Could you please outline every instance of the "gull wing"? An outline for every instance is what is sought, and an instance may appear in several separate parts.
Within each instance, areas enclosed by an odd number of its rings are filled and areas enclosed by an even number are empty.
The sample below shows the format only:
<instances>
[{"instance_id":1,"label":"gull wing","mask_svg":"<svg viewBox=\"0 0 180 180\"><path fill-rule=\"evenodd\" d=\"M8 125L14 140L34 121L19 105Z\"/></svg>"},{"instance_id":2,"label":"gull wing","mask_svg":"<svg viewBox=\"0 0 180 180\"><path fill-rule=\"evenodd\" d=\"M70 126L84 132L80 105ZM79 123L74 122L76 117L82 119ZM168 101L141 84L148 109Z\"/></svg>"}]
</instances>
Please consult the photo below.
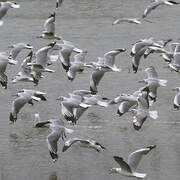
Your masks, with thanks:
<instances>
[{"instance_id":1,"label":"gull wing","mask_svg":"<svg viewBox=\"0 0 180 180\"><path fill-rule=\"evenodd\" d=\"M131 167L124 161L122 157L114 156L113 155L114 160L120 165L121 169L121 171L125 171L131 173L132 173Z\"/></svg>"},{"instance_id":2,"label":"gull wing","mask_svg":"<svg viewBox=\"0 0 180 180\"><path fill-rule=\"evenodd\" d=\"M128 157L128 163L132 171L135 172L137 167L138 167L139 163L141 160L143 156L144 155L148 154L152 149L156 147L156 145L151 145L151 146L139 149L131 153Z\"/></svg>"}]
</instances>

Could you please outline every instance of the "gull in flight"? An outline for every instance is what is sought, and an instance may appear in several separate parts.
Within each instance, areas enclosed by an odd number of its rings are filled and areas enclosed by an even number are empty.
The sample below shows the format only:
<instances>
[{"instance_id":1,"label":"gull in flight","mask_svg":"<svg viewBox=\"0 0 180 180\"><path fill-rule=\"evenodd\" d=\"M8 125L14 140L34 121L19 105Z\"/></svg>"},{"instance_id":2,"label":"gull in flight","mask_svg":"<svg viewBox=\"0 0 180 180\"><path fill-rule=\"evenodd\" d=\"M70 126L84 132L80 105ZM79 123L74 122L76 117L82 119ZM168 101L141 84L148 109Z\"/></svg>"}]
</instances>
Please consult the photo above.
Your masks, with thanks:
<instances>
[{"instance_id":1,"label":"gull in flight","mask_svg":"<svg viewBox=\"0 0 180 180\"><path fill-rule=\"evenodd\" d=\"M33 46L29 45L31 44L22 43L19 43L15 44L11 46L8 47L11 48L12 48L10 52L9 57L10 57L14 60L15 60L19 53L24 49L33 49Z\"/></svg>"},{"instance_id":2,"label":"gull in flight","mask_svg":"<svg viewBox=\"0 0 180 180\"><path fill-rule=\"evenodd\" d=\"M18 94L19 98L18 96L12 103L12 106L10 114L10 123L14 123L17 119L17 115L19 112L24 106L24 105L28 103L29 104L33 105L33 101L32 100L38 101L41 99L39 98L34 96L29 93L22 93Z\"/></svg>"},{"instance_id":3,"label":"gull in flight","mask_svg":"<svg viewBox=\"0 0 180 180\"><path fill-rule=\"evenodd\" d=\"M149 37L151 38L141 40L135 43L132 48L131 52L132 60L132 65L134 73L136 73L138 69L140 62L141 57L143 56L147 49L151 46L152 48L152 46L155 47L153 46L158 47L162 47L162 45L152 37Z\"/></svg>"},{"instance_id":4,"label":"gull in flight","mask_svg":"<svg viewBox=\"0 0 180 180\"><path fill-rule=\"evenodd\" d=\"M56 35L55 34L55 14L56 16L55 12L51 14L45 22L44 25L44 29L45 29L39 37L38 35L38 38L49 39L53 39L60 40L61 38Z\"/></svg>"},{"instance_id":5,"label":"gull in flight","mask_svg":"<svg viewBox=\"0 0 180 180\"><path fill-rule=\"evenodd\" d=\"M56 9L62 5L63 0L56 0Z\"/></svg>"},{"instance_id":6,"label":"gull in flight","mask_svg":"<svg viewBox=\"0 0 180 180\"><path fill-rule=\"evenodd\" d=\"M124 94L124 93L119 95L109 102L109 105L120 103L119 108L118 106L117 115L118 113L120 117L121 116L127 112L129 112L130 108L136 106L137 104L137 99L138 95L144 91L148 93L149 93L149 90L146 86L139 89L140 90L133 92L135 93L128 95L130 94Z\"/></svg>"},{"instance_id":7,"label":"gull in flight","mask_svg":"<svg viewBox=\"0 0 180 180\"><path fill-rule=\"evenodd\" d=\"M156 148L156 145L150 145L152 146L145 147L137 150L131 153L128 157L128 161L126 163L123 158L118 156L113 156L114 160L119 164L120 168L112 168L109 172L110 174L115 173L119 173L125 176L135 177L138 178L142 178L142 179L146 177L147 175L148 174L140 173L136 172L136 170L143 156L148 154L152 149Z\"/></svg>"},{"instance_id":8,"label":"gull in flight","mask_svg":"<svg viewBox=\"0 0 180 180\"><path fill-rule=\"evenodd\" d=\"M77 73L79 72L79 73L83 72L84 68L85 67L86 67L85 61L85 57L87 53L87 51L83 51L85 52L82 52L74 56L74 61L72 62L70 62L70 66L67 72L68 79L72 81L73 81L76 76Z\"/></svg>"},{"instance_id":9,"label":"gull in flight","mask_svg":"<svg viewBox=\"0 0 180 180\"><path fill-rule=\"evenodd\" d=\"M63 69L65 69L67 73L69 69L69 68L71 65L70 61L70 57L72 53L73 52L80 53L84 52L80 49L76 48L74 44L73 43L69 41L63 40L63 44L56 44L56 47L59 48L59 58L63 67Z\"/></svg>"},{"instance_id":10,"label":"gull in flight","mask_svg":"<svg viewBox=\"0 0 180 180\"><path fill-rule=\"evenodd\" d=\"M12 83L23 82L34 82L36 84L33 77L31 69L28 65L27 67L27 63L30 63L32 61L33 51L31 51L23 61L21 65L21 71L12 79Z\"/></svg>"},{"instance_id":11,"label":"gull in flight","mask_svg":"<svg viewBox=\"0 0 180 180\"><path fill-rule=\"evenodd\" d=\"M3 88L6 89L7 89L8 78L6 74L5 73L8 63L11 64L15 65L16 63L16 61L15 61L10 58L8 58L7 54L3 52L0 52L0 82Z\"/></svg>"},{"instance_id":12,"label":"gull in flight","mask_svg":"<svg viewBox=\"0 0 180 180\"><path fill-rule=\"evenodd\" d=\"M3 24L2 18L5 16L9 8L20 8L20 5L15 2L5 1L7 2L0 2L0 26L4 25Z\"/></svg>"},{"instance_id":13,"label":"gull in flight","mask_svg":"<svg viewBox=\"0 0 180 180\"><path fill-rule=\"evenodd\" d=\"M175 109L179 110L180 106L180 87L177 87L172 89L174 91L175 91L179 92L175 95L173 103Z\"/></svg>"},{"instance_id":14,"label":"gull in flight","mask_svg":"<svg viewBox=\"0 0 180 180\"><path fill-rule=\"evenodd\" d=\"M99 143L93 140L86 139L76 138L71 138L73 139L69 139L64 142L64 145L62 151L64 152L68 149L75 143L81 143L79 144L83 147L91 148L94 149L98 152L102 151L103 149L107 149Z\"/></svg>"},{"instance_id":15,"label":"gull in flight","mask_svg":"<svg viewBox=\"0 0 180 180\"><path fill-rule=\"evenodd\" d=\"M158 117L158 112L156 111L151 111L149 110L149 106L148 93L144 91L145 92L140 93L137 98L137 109L131 109L130 112L132 112L136 115L133 116L133 126L135 130L140 130L143 124L149 115L152 119L157 119Z\"/></svg>"},{"instance_id":16,"label":"gull in flight","mask_svg":"<svg viewBox=\"0 0 180 180\"><path fill-rule=\"evenodd\" d=\"M66 136L66 133L72 134L75 131L71 129L69 129L61 125L58 124L60 123L56 121L52 121L52 123L50 123L50 129L52 130L50 134L48 135L46 140L48 145L49 152L54 163L55 162L56 162L58 158L58 142L61 137L63 141Z\"/></svg>"},{"instance_id":17,"label":"gull in flight","mask_svg":"<svg viewBox=\"0 0 180 180\"><path fill-rule=\"evenodd\" d=\"M72 93L69 93L69 97L65 97L61 96L56 99L61 101L61 112L64 118L68 121L70 121L74 123L76 122L76 119L74 115L74 109L77 108L81 107L83 108L87 108L92 106L87 104L86 105L83 101L83 99L80 95L76 95Z\"/></svg>"},{"instance_id":18,"label":"gull in flight","mask_svg":"<svg viewBox=\"0 0 180 180\"><path fill-rule=\"evenodd\" d=\"M118 23L125 22L137 24L141 24L140 18L118 18L120 19L116 19L112 24L113 25L120 24Z\"/></svg>"},{"instance_id":19,"label":"gull in flight","mask_svg":"<svg viewBox=\"0 0 180 180\"><path fill-rule=\"evenodd\" d=\"M36 52L35 54L36 60L30 63L26 63L28 64L26 65L30 67L32 72L34 72L33 77L35 85L36 83L37 85L39 81L42 77L42 72L47 72L52 73L56 71L47 68L48 62L50 59L48 52L53 48L56 43L57 42L53 42L49 44L44 47L43 47Z\"/></svg>"},{"instance_id":20,"label":"gull in flight","mask_svg":"<svg viewBox=\"0 0 180 180\"><path fill-rule=\"evenodd\" d=\"M149 5L148 5L144 12L142 16L142 18L144 18L149 14L150 14L151 11L155 9L161 5L167 5L171 6L175 4L179 4L179 3L172 0L155 0Z\"/></svg>"},{"instance_id":21,"label":"gull in flight","mask_svg":"<svg viewBox=\"0 0 180 180\"><path fill-rule=\"evenodd\" d=\"M149 88L149 95L150 99L154 101L155 103L157 96L157 91L158 87L162 86L166 86L167 84L167 80L162 79L158 79L158 75L156 71L154 66L151 66L147 68L146 67L145 71L147 75L147 79L141 80L143 81L139 81L137 82L142 82L146 83L148 88Z\"/></svg>"}]
</instances>

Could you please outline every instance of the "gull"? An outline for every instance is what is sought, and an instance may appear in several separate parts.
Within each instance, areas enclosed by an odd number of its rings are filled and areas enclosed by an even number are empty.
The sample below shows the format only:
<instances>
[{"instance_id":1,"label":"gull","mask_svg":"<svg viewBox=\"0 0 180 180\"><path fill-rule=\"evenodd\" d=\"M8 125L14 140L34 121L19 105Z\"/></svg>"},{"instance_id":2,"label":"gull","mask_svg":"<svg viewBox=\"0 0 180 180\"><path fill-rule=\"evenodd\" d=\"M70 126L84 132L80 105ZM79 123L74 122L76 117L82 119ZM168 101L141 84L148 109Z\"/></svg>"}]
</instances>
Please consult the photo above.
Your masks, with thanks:
<instances>
[{"instance_id":1,"label":"gull","mask_svg":"<svg viewBox=\"0 0 180 180\"><path fill-rule=\"evenodd\" d=\"M99 95L91 95L89 94L88 96L84 96L83 99L83 103L87 104L88 105L90 106L86 108L81 107L77 108L75 108L73 114L74 112L75 122L74 121L75 125L77 121L88 108L92 106L95 106L108 107L109 103L108 101L107 103L107 99L109 102L109 99L105 97L103 97Z\"/></svg>"},{"instance_id":2,"label":"gull","mask_svg":"<svg viewBox=\"0 0 180 180\"><path fill-rule=\"evenodd\" d=\"M147 93L149 93L149 89L145 86L146 87L143 87L136 91L132 94L128 95L130 94L121 94L109 102L109 105L120 103L119 108L118 106L117 115L118 113L120 117L121 116L127 112L129 112L130 108L137 105L137 99L138 95L144 91Z\"/></svg>"},{"instance_id":3,"label":"gull","mask_svg":"<svg viewBox=\"0 0 180 180\"><path fill-rule=\"evenodd\" d=\"M97 87L98 86L100 81L104 75L105 72L103 70L97 69L93 71L90 77L90 89L92 93L92 94L96 94L98 92Z\"/></svg>"},{"instance_id":4,"label":"gull","mask_svg":"<svg viewBox=\"0 0 180 180\"><path fill-rule=\"evenodd\" d=\"M175 95L173 103L175 109L179 110L180 104L180 87L177 87L172 89L174 91L175 91L179 92Z\"/></svg>"},{"instance_id":5,"label":"gull","mask_svg":"<svg viewBox=\"0 0 180 180\"><path fill-rule=\"evenodd\" d=\"M59 123L52 121L54 122L50 123L50 128L52 131L47 137L46 141L47 141L49 152L54 163L55 162L56 162L58 158L58 152L57 154L58 148L58 144L57 144L60 138L62 138L63 141L66 136L66 133L72 134L74 131L74 130L66 128L66 127L59 125Z\"/></svg>"},{"instance_id":6,"label":"gull","mask_svg":"<svg viewBox=\"0 0 180 180\"><path fill-rule=\"evenodd\" d=\"M119 53L127 51L126 50L125 48L121 48L119 49L113 50L108 52L104 54L103 60L103 64L100 64L100 70L103 69L106 71L111 71L120 72L120 69L116 67L118 66L115 65L115 58Z\"/></svg>"},{"instance_id":7,"label":"gull","mask_svg":"<svg viewBox=\"0 0 180 180\"><path fill-rule=\"evenodd\" d=\"M48 53L49 50L53 48L56 43L57 42L53 42L49 44L44 47L40 48L35 54L36 60L35 58L35 62L30 63L26 64L31 67L31 70L41 74L43 72L47 72L52 73L56 71L46 68L48 60L49 60Z\"/></svg>"},{"instance_id":8,"label":"gull","mask_svg":"<svg viewBox=\"0 0 180 180\"><path fill-rule=\"evenodd\" d=\"M81 146L84 147L95 149L98 153L99 152L106 149L106 148L99 143L93 140L87 139L76 138L72 138L67 140L64 142L64 145L62 151L64 152L68 149L75 143L80 143Z\"/></svg>"},{"instance_id":9,"label":"gull","mask_svg":"<svg viewBox=\"0 0 180 180\"><path fill-rule=\"evenodd\" d=\"M112 24L113 25L120 24L118 23L125 22L137 24L141 24L141 22L139 18L118 18L120 19L116 19Z\"/></svg>"},{"instance_id":10,"label":"gull","mask_svg":"<svg viewBox=\"0 0 180 180\"><path fill-rule=\"evenodd\" d=\"M152 53L158 53L165 54L169 56L171 53L172 52L167 51L165 48L166 45L171 41L172 41L171 37L170 39L162 40L160 40L159 39L158 44L162 46L160 47L152 46L148 47L144 54L144 58L147 58L148 55Z\"/></svg>"},{"instance_id":11,"label":"gull","mask_svg":"<svg viewBox=\"0 0 180 180\"><path fill-rule=\"evenodd\" d=\"M176 48L176 46L180 43L172 42L174 43L169 43L168 46L168 50L164 53L162 53L162 56L165 61L170 63L173 59L176 51L175 52Z\"/></svg>"},{"instance_id":12,"label":"gull","mask_svg":"<svg viewBox=\"0 0 180 180\"><path fill-rule=\"evenodd\" d=\"M34 82L36 85L36 82L35 82L32 74L30 73L32 73L31 68L27 66L27 63L30 63L32 61L33 51L31 51L23 61L21 65L21 71L12 79L12 83L16 83L20 81L23 82Z\"/></svg>"},{"instance_id":13,"label":"gull","mask_svg":"<svg viewBox=\"0 0 180 180\"><path fill-rule=\"evenodd\" d=\"M148 93L146 92L142 92L142 93L138 95L137 100L137 109L135 109L129 110L134 113L136 114L133 117L133 125L135 130L140 130L140 129L147 118L149 116L153 119L157 119L158 117L158 112L156 111L149 111L149 106Z\"/></svg>"},{"instance_id":14,"label":"gull","mask_svg":"<svg viewBox=\"0 0 180 180\"><path fill-rule=\"evenodd\" d=\"M132 62L133 72L136 73L137 73L139 66L141 57L143 56L148 47L146 46L144 47L137 52L132 58Z\"/></svg>"},{"instance_id":15,"label":"gull","mask_svg":"<svg viewBox=\"0 0 180 180\"><path fill-rule=\"evenodd\" d=\"M35 100L35 97L37 101L41 101L39 100L46 101L47 100L45 96L43 96L47 94L46 93L36 90L32 89L34 90L28 89L22 89L18 91L17 96L21 96L21 95L26 93L27 94L28 94L34 98Z\"/></svg>"},{"instance_id":16,"label":"gull","mask_svg":"<svg viewBox=\"0 0 180 180\"><path fill-rule=\"evenodd\" d=\"M175 53L173 57L173 61L168 64L168 67L174 71L179 72L180 68L180 53Z\"/></svg>"},{"instance_id":17,"label":"gull","mask_svg":"<svg viewBox=\"0 0 180 180\"><path fill-rule=\"evenodd\" d=\"M118 68L117 67L115 64L115 58L119 53L127 51L126 50L125 48L121 48L119 49L113 50L108 52L104 54L103 59L102 57L98 57L98 62L92 62L85 64L88 66L96 69L103 70L104 72L115 71L113 72L118 72L122 71Z\"/></svg>"},{"instance_id":18,"label":"gull","mask_svg":"<svg viewBox=\"0 0 180 180\"><path fill-rule=\"evenodd\" d=\"M56 0L56 9L61 6L61 3L62 5L63 0Z\"/></svg>"},{"instance_id":19,"label":"gull","mask_svg":"<svg viewBox=\"0 0 180 180\"><path fill-rule=\"evenodd\" d=\"M15 60L18 54L24 49L33 49L33 46L29 45L31 44L22 43L19 43L15 44L11 46L8 47L11 48L12 48L10 52L9 57L10 57L14 60Z\"/></svg>"},{"instance_id":20,"label":"gull","mask_svg":"<svg viewBox=\"0 0 180 180\"><path fill-rule=\"evenodd\" d=\"M157 41L152 37L149 37L151 38L141 40L135 43L132 48L131 52L132 60L132 65L134 73L136 73L138 69L140 62L141 57L143 56L146 51L150 46L153 47L162 47L162 44Z\"/></svg>"},{"instance_id":21,"label":"gull","mask_svg":"<svg viewBox=\"0 0 180 180\"><path fill-rule=\"evenodd\" d=\"M142 48L150 46L163 47L159 44L157 43L159 42L156 42L154 37L151 37L147 39L143 39L138 41L134 44L133 44L131 52L131 56L135 56L138 51L140 51Z\"/></svg>"},{"instance_id":22,"label":"gull","mask_svg":"<svg viewBox=\"0 0 180 180\"><path fill-rule=\"evenodd\" d=\"M144 12L142 16L142 18L145 18L149 13L150 15L150 12L158 7L158 6L163 5L167 5L171 6L175 4L179 4L179 3L172 0L155 0L149 5L148 5Z\"/></svg>"},{"instance_id":23,"label":"gull","mask_svg":"<svg viewBox=\"0 0 180 180\"><path fill-rule=\"evenodd\" d=\"M119 173L125 176L128 176L140 178L144 178L148 175L147 174L141 173L136 172L136 170L143 156L148 154L152 149L156 148L156 145L150 145L152 146L145 147L137 150L131 153L128 157L128 161L126 163L123 158L118 156L113 156L114 160L119 164L120 168L113 168L110 170L110 174L113 173Z\"/></svg>"},{"instance_id":24,"label":"gull","mask_svg":"<svg viewBox=\"0 0 180 180\"><path fill-rule=\"evenodd\" d=\"M8 63L11 64L15 65L16 63L15 61L10 58L8 58L7 54L4 52L0 52L0 82L3 88L6 89L7 89L8 78L6 74L5 73Z\"/></svg>"},{"instance_id":25,"label":"gull","mask_svg":"<svg viewBox=\"0 0 180 180\"><path fill-rule=\"evenodd\" d=\"M82 97L78 95L75 95L71 93L69 93L69 96L71 97L66 97L60 96L56 99L61 101L61 112L63 116L67 121L76 122L76 118L74 116L74 109L79 107L86 108L91 106L92 105L88 105L82 102Z\"/></svg>"},{"instance_id":26,"label":"gull","mask_svg":"<svg viewBox=\"0 0 180 180\"><path fill-rule=\"evenodd\" d=\"M83 51L85 52L82 52L74 56L74 62L70 62L70 66L67 72L68 79L72 81L73 81L76 76L77 73L83 72L85 65L85 57L87 53L87 51Z\"/></svg>"},{"instance_id":27,"label":"gull","mask_svg":"<svg viewBox=\"0 0 180 180\"><path fill-rule=\"evenodd\" d=\"M141 80L143 81L139 81L137 82L142 82L146 83L148 88L149 88L149 95L150 99L154 101L155 103L157 96L157 91L158 87L162 86L166 86L167 84L167 80L162 79L158 79L158 75L156 71L154 66L151 66L147 68L146 67L145 71L147 75L147 79Z\"/></svg>"},{"instance_id":28,"label":"gull","mask_svg":"<svg viewBox=\"0 0 180 180\"><path fill-rule=\"evenodd\" d=\"M88 66L93 69L93 72L91 73L90 80L90 91L93 93L91 94L96 94L98 92L97 87L98 86L100 81L104 75L105 71L104 70L99 68L100 65L103 65L104 61L105 60L101 57L98 57L98 61L96 62L91 62L86 64L86 67L88 67Z\"/></svg>"},{"instance_id":29,"label":"gull","mask_svg":"<svg viewBox=\"0 0 180 180\"><path fill-rule=\"evenodd\" d=\"M15 2L5 1L7 2L0 2L0 26L4 25L3 24L2 18L5 16L9 8L20 8L20 5Z\"/></svg>"},{"instance_id":30,"label":"gull","mask_svg":"<svg viewBox=\"0 0 180 180\"><path fill-rule=\"evenodd\" d=\"M55 23L54 25L55 21L55 12L51 14L45 22L44 25L44 29L45 29L39 37L38 35L38 38L49 39L53 39L60 40L61 38L56 35L55 34Z\"/></svg>"},{"instance_id":31,"label":"gull","mask_svg":"<svg viewBox=\"0 0 180 180\"><path fill-rule=\"evenodd\" d=\"M19 97L18 97L12 102L12 106L10 114L10 123L14 123L17 119L17 115L24 105L28 103L29 104L33 105L33 104L32 100L36 100L35 101L39 100L38 98L27 93L21 93Z\"/></svg>"},{"instance_id":32,"label":"gull","mask_svg":"<svg viewBox=\"0 0 180 180\"><path fill-rule=\"evenodd\" d=\"M79 53L84 52L80 49L76 48L74 44L72 42L63 40L63 44L58 44L55 46L59 47L59 56L61 63L63 67L66 71L66 72L68 71L71 64L70 63L70 57L72 53L72 52L76 52Z\"/></svg>"},{"instance_id":33,"label":"gull","mask_svg":"<svg viewBox=\"0 0 180 180\"><path fill-rule=\"evenodd\" d=\"M114 64L115 62L115 58L120 52L124 52L127 50L124 48L120 48L122 49L118 49L105 53L103 59L102 57L98 57L98 62L91 62L86 64L86 67L88 67L88 66L94 69L90 77L90 90L93 91L91 92L95 94L99 91L97 91L97 87L100 81L104 75L105 72L112 72L110 71L116 72L120 72L121 70Z\"/></svg>"}]
</instances>

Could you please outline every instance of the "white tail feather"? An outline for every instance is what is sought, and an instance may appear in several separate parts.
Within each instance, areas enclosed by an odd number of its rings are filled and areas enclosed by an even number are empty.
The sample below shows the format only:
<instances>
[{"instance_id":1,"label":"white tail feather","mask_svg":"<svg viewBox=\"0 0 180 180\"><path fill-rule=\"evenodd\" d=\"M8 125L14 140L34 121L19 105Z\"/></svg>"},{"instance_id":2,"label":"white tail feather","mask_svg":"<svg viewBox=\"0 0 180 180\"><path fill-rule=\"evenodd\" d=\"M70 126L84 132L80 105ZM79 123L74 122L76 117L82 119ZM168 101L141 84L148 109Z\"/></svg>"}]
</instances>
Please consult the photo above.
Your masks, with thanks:
<instances>
[{"instance_id":1,"label":"white tail feather","mask_svg":"<svg viewBox=\"0 0 180 180\"><path fill-rule=\"evenodd\" d=\"M0 25L1 27L4 23L1 19L0 21Z\"/></svg>"},{"instance_id":2,"label":"white tail feather","mask_svg":"<svg viewBox=\"0 0 180 180\"><path fill-rule=\"evenodd\" d=\"M134 172L133 175L138 178L142 178L142 179L146 177L146 174Z\"/></svg>"},{"instance_id":3,"label":"white tail feather","mask_svg":"<svg viewBox=\"0 0 180 180\"><path fill-rule=\"evenodd\" d=\"M162 86L167 86L167 82L169 82L167 80L159 79L159 85Z\"/></svg>"},{"instance_id":4,"label":"white tail feather","mask_svg":"<svg viewBox=\"0 0 180 180\"><path fill-rule=\"evenodd\" d=\"M109 104L107 102L99 101L97 103L99 106L108 107Z\"/></svg>"},{"instance_id":5,"label":"white tail feather","mask_svg":"<svg viewBox=\"0 0 180 180\"><path fill-rule=\"evenodd\" d=\"M149 116L153 119L157 119L158 117L158 112L156 111L149 111Z\"/></svg>"},{"instance_id":6,"label":"white tail feather","mask_svg":"<svg viewBox=\"0 0 180 180\"><path fill-rule=\"evenodd\" d=\"M71 134L75 131L72 129L65 128L65 132Z\"/></svg>"},{"instance_id":7,"label":"white tail feather","mask_svg":"<svg viewBox=\"0 0 180 180\"><path fill-rule=\"evenodd\" d=\"M8 63L14 65L18 64L17 63L17 61L12 59L8 59Z\"/></svg>"},{"instance_id":8,"label":"white tail feather","mask_svg":"<svg viewBox=\"0 0 180 180\"><path fill-rule=\"evenodd\" d=\"M92 106L84 103L80 103L79 105L84 108L87 108Z\"/></svg>"},{"instance_id":9,"label":"white tail feather","mask_svg":"<svg viewBox=\"0 0 180 180\"><path fill-rule=\"evenodd\" d=\"M59 56L57 55L51 55L50 58L51 61L54 62L58 60Z\"/></svg>"},{"instance_id":10,"label":"white tail feather","mask_svg":"<svg viewBox=\"0 0 180 180\"><path fill-rule=\"evenodd\" d=\"M40 101L41 99L35 96L31 96L32 99L36 101Z\"/></svg>"}]
</instances>

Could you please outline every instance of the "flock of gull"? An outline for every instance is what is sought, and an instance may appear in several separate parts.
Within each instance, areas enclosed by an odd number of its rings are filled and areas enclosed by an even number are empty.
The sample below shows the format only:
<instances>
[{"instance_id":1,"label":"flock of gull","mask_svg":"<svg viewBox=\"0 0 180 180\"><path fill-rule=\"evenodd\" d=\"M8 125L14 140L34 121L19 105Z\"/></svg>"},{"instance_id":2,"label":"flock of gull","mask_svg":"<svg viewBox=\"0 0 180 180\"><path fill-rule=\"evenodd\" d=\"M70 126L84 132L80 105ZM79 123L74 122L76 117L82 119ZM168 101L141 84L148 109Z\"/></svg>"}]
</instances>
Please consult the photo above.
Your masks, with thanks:
<instances>
[{"instance_id":1,"label":"flock of gull","mask_svg":"<svg viewBox=\"0 0 180 180\"><path fill-rule=\"evenodd\" d=\"M66 120L70 126L77 125L84 113L93 106L107 107L118 103L117 113L120 117L127 113L132 113L132 122L135 132L141 129L147 118L158 119L158 112L155 110L151 111L150 109L157 100L157 92L158 88L167 84L167 80L163 79L159 79L158 74L154 66L145 67L145 72L148 78L138 81L145 84L131 94L123 93L113 98L108 98L98 94L98 87L103 76L109 72L119 73L123 70L115 65L115 58L122 53L126 53L126 48L118 48L105 53L102 57L98 57L96 62L86 62L87 50L83 50L72 42L64 40L59 36L55 34L55 19L57 13L53 12L44 23L44 28L41 35L36 37L53 41L34 52L32 45L25 43L19 43L12 45L9 54L2 52L0 54L0 83L4 89L8 89L8 78L6 74L6 69L8 64L15 66L19 63L17 59L19 54L25 49L29 49L28 55L25 57L20 66L20 70L12 80L13 84L24 82L33 83L35 87L43 77L43 73L54 73L55 71L49 67L57 61L60 61L69 81L73 81L78 76L86 69L92 71L90 75L90 85L89 90L75 90L69 93L67 97L62 96L56 97L60 103L62 119L52 119L45 121L41 121L39 113L35 113L34 128L49 128L53 131L46 138L49 152L53 162L58 161L58 144L61 138L63 145L62 152L66 151L74 144L78 144L83 147L91 148L99 152L107 149L103 145L96 141L91 139L86 139L75 137L67 139L67 134L72 134L75 130L64 127ZM132 46L131 52L132 62L132 68L128 68L129 72L132 70L135 74L138 72L141 59L148 58L152 53L159 54L166 63L166 67L176 72L180 73L180 44L172 41L172 39L157 39L153 37L147 37L149 38L137 40ZM139 178L145 178L146 174L135 172L142 157L150 152L157 145L149 145L149 146L141 148L131 153L128 158L127 162L121 157L113 156L114 160L118 163L120 167L110 169L109 173L120 173L126 176L131 176ZM46 93L32 89L22 89L13 96L17 97L13 100L9 118L10 124L14 124L18 119L18 115L25 105L28 104L34 105L34 101L38 102L47 100ZM141 24L142 20L150 21L145 18L160 5L167 5L171 6L179 3L171 0L155 0L146 8L141 18L123 18L115 20L112 24L116 25L123 22ZM13 2L7 1L5 2L0 2L0 26L4 24L4 18L9 8L20 8L20 5ZM180 105L180 86L172 89L178 91L173 103L175 109L179 109ZM56 10L62 6L63 0L56 0ZM76 53L73 58L72 53Z\"/></svg>"}]
</instances>

